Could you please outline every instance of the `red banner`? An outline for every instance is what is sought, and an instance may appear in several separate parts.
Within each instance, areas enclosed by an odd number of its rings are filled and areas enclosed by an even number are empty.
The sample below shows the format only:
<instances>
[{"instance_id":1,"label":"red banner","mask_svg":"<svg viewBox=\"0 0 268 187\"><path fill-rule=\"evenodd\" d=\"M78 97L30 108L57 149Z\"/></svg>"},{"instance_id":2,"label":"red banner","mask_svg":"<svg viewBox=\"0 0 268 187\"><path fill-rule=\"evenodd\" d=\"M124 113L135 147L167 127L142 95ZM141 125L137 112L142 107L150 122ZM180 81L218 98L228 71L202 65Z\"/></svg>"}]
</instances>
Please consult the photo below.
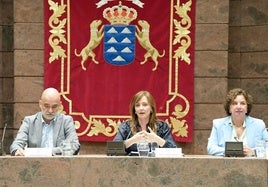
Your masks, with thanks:
<instances>
[{"instance_id":1,"label":"red banner","mask_svg":"<svg viewBox=\"0 0 268 187\"><path fill-rule=\"evenodd\" d=\"M141 90L148 90L155 97L157 109L157 116L171 125L175 141L188 142L192 141L193 127L194 91L194 47L195 3L190 0L172 0L168 1L158 0L97 0L93 1L83 0L49 0L44 2L45 14L45 58L44 87L55 87L61 92L63 107L61 111L73 116L80 141L104 141L111 140L114 136L120 123L129 118L129 104L134 94Z\"/></svg>"}]
</instances>

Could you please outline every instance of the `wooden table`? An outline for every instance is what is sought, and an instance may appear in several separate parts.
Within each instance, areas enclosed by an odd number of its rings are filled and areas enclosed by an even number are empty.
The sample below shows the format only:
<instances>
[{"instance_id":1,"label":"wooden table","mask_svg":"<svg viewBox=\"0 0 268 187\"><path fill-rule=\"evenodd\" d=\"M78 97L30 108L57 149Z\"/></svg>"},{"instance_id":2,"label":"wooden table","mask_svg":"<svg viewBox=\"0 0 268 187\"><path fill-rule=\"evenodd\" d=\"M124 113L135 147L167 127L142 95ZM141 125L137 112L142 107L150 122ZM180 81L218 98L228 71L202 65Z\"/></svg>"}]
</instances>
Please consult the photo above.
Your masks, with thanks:
<instances>
[{"instance_id":1,"label":"wooden table","mask_svg":"<svg viewBox=\"0 0 268 187\"><path fill-rule=\"evenodd\" d=\"M187 155L182 158L145 158L122 156L90 155L78 155L80 156L66 157L57 156L53 157L18 157L4 156L0 157L0 182L1 186L38 186L58 187L62 186L79 187L93 187L98 186L102 187L139 186L184 186L188 187L193 186L207 186L248 187L267 187L268 160L264 159L250 158L230 158L216 157L201 155Z\"/></svg>"}]
</instances>

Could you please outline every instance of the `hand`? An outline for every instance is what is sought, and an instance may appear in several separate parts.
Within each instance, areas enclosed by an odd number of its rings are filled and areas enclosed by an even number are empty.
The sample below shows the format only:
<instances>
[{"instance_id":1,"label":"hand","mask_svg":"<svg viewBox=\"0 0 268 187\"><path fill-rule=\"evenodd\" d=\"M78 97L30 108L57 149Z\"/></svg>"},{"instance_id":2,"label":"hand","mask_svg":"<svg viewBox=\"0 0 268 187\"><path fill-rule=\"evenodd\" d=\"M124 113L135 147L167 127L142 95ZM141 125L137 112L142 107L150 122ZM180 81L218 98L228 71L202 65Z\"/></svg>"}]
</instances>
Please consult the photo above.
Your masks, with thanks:
<instances>
[{"instance_id":1,"label":"hand","mask_svg":"<svg viewBox=\"0 0 268 187\"><path fill-rule=\"evenodd\" d=\"M135 134L135 135L128 139L124 141L125 145L126 148L130 147L132 145L141 141L141 140L145 140L145 133L146 132L142 131Z\"/></svg>"},{"instance_id":2,"label":"hand","mask_svg":"<svg viewBox=\"0 0 268 187\"><path fill-rule=\"evenodd\" d=\"M15 156L25 156L24 151L23 149L18 149L17 151L16 149Z\"/></svg>"},{"instance_id":3,"label":"hand","mask_svg":"<svg viewBox=\"0 0 268 187\"><path fill-rule=\"evenodd\" d=\"M137 142L148 139L146 137L146 131L141 131L137 133L132 137L132 138L135 143L139 143Z\"/></svg>"},{"instance_id":4,"label":"hand","mask_svg":"<svg viewBox=\"0 0 268 187\"><path fill-rule=\"evenodd\" d=\"M145 137L148 141L152 142L156 142L160 147L163 147L166 141L162 138L157 135L149 126L148 128L150 132L148 133L149 132L145 132Z\"/></svg>"},{"instance_id":5,"label":"hand","mask_svg":"<svg viewBox=\"0 0 268 187\"><path fill-rule=\"evenodd\" d=\"M255 154L254 150L249 147L250 146L244 145L243 148L243 152L245 156L254 156Z\"/></svg>"},{"instance_id":6,"label":"hand","mask_svg":"<svg viewBox=\"0 0 268 187\"><path fill-rule=\"evenodd\" d=\"M148 133L149 132L144 132L144 136L147 141L152 142L158 142L158 141L160 137L149 127L148 128L150 132Z\"/></svg>"}]
</instances>

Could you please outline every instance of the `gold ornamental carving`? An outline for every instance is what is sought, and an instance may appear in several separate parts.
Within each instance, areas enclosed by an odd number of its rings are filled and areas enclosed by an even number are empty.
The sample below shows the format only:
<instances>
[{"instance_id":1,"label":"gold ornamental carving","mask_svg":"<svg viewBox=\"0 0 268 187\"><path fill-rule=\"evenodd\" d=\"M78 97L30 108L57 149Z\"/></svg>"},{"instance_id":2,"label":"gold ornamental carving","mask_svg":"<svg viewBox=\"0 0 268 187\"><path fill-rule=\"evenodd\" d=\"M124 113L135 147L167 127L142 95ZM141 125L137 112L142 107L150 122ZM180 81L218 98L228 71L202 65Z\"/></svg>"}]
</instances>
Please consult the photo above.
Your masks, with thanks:
<instances>
[{"instance_id":1,"label":"gold ornamental carving","mask_svg":"<svg viewBox=\"0 0 268 187\"><path fill-rule=\"evenodd\" d=\"M50 6L50 10L54 11L52 12L54 13L50 16L48 25L49 25L51 29L50 32L49 41L48 41L53 50L50 54L49 63L51 63L54 61L59 59L60 58L65 58L67 57L65 51L60 45L62 43L66 45L67 43L67 41L64 34L66 33L66 28L65 28L67 20L66 18L60 19L63 13L64 14L66 11L66 4L63 4L63 0L59 6L59 4L52 1L53 0L48 0L48 2Z\"/></svg>"},{"instance_id":2,"label":"gold ornamental carving","mask_svg":"<svg viewBox=\"0 0 268 187\"><path fill-rule=\"evenodd\" d=\"M191 9L192 1L190 0L184 4L183 3L180 7L180 1L178 0L176 5L174 7L176 11L174 12L182 19L179 21L175 19L174 18L175 32L175 38L173 41L173 45L180 44L181 46L179 47L174 51L175 53L173 57L176 61L178 61L179 57L181 61L185 61L188 64L192 63L191 62L190 58L190 53L187 53L187 49L190 47L191 43L191 37L189 36L190 32L191 23L191 19L187 13L192 10Z\"/></svg>"}]
</instances>

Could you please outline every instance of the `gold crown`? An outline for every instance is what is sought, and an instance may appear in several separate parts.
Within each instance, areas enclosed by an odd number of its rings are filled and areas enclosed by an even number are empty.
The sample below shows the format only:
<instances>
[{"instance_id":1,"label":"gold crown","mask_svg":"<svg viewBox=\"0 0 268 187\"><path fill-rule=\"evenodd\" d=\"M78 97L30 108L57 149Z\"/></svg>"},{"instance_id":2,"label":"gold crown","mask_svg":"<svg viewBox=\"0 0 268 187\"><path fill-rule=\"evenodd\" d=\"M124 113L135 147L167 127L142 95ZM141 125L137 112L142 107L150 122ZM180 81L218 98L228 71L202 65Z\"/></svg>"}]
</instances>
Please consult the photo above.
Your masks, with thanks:
<instances>
[{"instance_id":1,"label":"gold crown","mask_svg":"<svg viewBox=\"0 0 268 187\"><path fill-rule=\"evenodd\" d=\"M131 22L137 18L137 12L135 9L127 7L127 6L122 5L122 4L121 0L118 5L108 8L104 9L103 13L103 17L107 20L112 24L115 24L122 25L120 24L127 25Z\"/></svg>"}]
</instances>

